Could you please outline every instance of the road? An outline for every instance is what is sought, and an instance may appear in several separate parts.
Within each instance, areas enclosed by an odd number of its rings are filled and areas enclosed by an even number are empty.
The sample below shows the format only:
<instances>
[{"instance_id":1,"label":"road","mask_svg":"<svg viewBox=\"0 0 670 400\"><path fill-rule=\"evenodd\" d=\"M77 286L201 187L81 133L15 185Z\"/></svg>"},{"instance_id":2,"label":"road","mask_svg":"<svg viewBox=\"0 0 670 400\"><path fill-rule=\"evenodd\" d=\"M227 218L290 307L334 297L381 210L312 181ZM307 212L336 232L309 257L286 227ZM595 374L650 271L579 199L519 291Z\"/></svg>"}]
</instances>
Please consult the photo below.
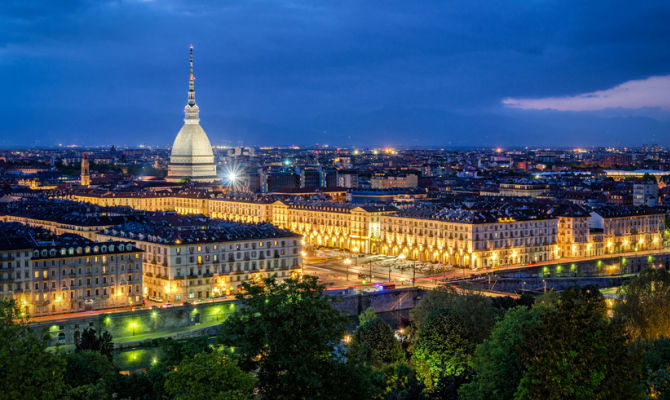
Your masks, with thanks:
<instances>
[{"instance_id":1,"label":"road","mask_svg":"<svg viewBox=\"0 0 670 400\"><path fill-rule=\"evenodd\" d=\"M317 276L322 283L328 287L342 287L368 285L377 283L394 284L398 286L411 286L414 275L414 261L403 260L395 257L380 255L368 255L360 257L351 257L347 253L334 250L318 250L311 256L304 257L303 274ZM416 262L415 284L426 285L432 285L437 277L462 275L462 269L444 266L438 266L421 262Z\"/></svg>"},{"instance_id":2,"label":"road","mask_svg":"<svg viewBox=\"0 0 670 400\"><path fill-rule=\"evenodd\" d=\"M387 283L399 285L411 285L413 261L403 260L396 257L377 255L361 257L351 257L348 253L335 250L316 250L312 256L304 257L303 273L318 276L321 282L328 287L343 287ZM535 268L547 265L564 264L609 258L622 258L626 257L665 254L670 253L670 249L661 249L577 258L564 258L548 261L522 265L516 265L491 269L475 269L457 268L449 266L438 266L427 263L417 262L416 279L416 285L433 287L442 281L468 278L487 274ZM372 280L367 279L372 268ZM352 261L348 266L345 262L348 258ZM359 274L364 274L366 279L359 278ZM392 269L389 279L389 265Z\"/></svg>"},{"instance_id":3,"label":"road","mask_svg":"<svg viewBox=\"0 0 670 400\"><path fill-rule=\"evenodd\" d=\"M328 288L339 288L369 285L380 283L391 283L399 287L412 285L412 272L414 261L402 260L396 257L380 255L368 255L361 257L352 257L349 253L336 250L324 249L317 250L312 254L304 258L303 274L317 275L321 282ZM468 278L493 273L527 269L542 266L608 258L618 258L645 255L654 255L664 253L670 253L670 249L664 249L643 251L583 258L568 258L524 265L517 265L492 269L478 269L472 270L447 266L437 266L432 264L420 262L416 262L416 285L427 287L432 287L450 280ZM32 317L30 322L49 322L56 323L60 321L118 312L126 312L131 311L130 307L119 308L62 314L40 317ZM208 301L225 301L235 298L231 296L227 298L218 298ZM146 307L160 304L148 301ZM348 266L344 261L348 259L352 260ZM368 279L372 270L372 280Z\"/></svg>"}]
</instances>

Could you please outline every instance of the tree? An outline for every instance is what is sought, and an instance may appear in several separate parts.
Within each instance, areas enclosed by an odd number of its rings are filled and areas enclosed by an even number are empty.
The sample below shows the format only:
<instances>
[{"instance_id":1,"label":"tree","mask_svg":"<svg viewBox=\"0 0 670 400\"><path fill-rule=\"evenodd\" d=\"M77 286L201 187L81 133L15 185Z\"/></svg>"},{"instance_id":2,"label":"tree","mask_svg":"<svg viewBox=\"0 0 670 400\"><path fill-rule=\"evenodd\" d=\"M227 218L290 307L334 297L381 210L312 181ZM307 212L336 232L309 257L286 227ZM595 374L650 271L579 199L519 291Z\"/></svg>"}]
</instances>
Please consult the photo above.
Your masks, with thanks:
<instances>
[{"instance_id":1,"label":"tree","mask_svg":"<svg viewBox=\"0 0 670 400\"><path fill-rule=\"evenodd\" d=\"M653 339L639 340L634 345L643 353L642 366L642 381L645 386L647 399L670 399L670 338L662 337L658 337Z\"/></svg>"},{"instance_id":2,"label":"tree","mask_svg":"<svg viewBox=\"0 0 670 400\"><path fill-rule=\"evenodd\" d=\"M251 375L244 372L238 367L234 361L219 351L208 353L198 353L192 358L184 359L175 370L168 373L165 382L165 391L176 400L250 400L254 398L253 394L255 380Z\"/></svg>"},{"instance_id":3,"label":"tree","mask_svg":"<svg viewBox=\"0 0 670 400\"><path fill-rule=\"evenodd\" d=\"M153 365L143 374L137 373L129 375L118 375L113 389L119 398L126 398L137 399L141 395L143 399L162 399L168 397L165 393L165 380L168 373L173 370L185 359L191 359L200 353L211 353L212 349L208 342L208 337L197 337L184 340L176 340L168 338L160 339L155 340L153 344L159 347L161 355L160 361Z\"/></svg>"},{"instance_id":4,"label":"tree","mask_svg":"<svg viewBox=\"0 0 670 400\"><path fill-rule=\"evenodd\" d=\"M158 383L151 379L157 375L149 373L153 370L153 368L146 373L133 373L128 375L120 374L116 374L108 392L113 394L113 399L151 400L157 400L166 398L163 394L162 386L158 391L155 385ZM161 374L160 384L163 384L164 378L168 371L162 369Z\"/></svg>"},{"instance_id":5,"label":"tree","mask_svg":"<svg viewBox=\"0 0 670 400\"><path fill-rule=\"evenodd\" d=\"M523 373L519 352L522 341L522 330L540 323L541 307L528 308L524 307L518 307L507 312L503 320L499 322L491 333L491 337L477 346L473 359L473 366L474 376L473 381L460 388L459 393L459 399L472 400L501 399L501 400L512 399Z\"/></svg>"},{"instance_id":6,"label":"tree","mask_svg":"<svg viewBox=\"0 0 670 400\"><path fill-rule=\"evenodd\" d=\"M48 341L48 333L39 334L29 327L26 320L19 309L14 300L0 300L0 366L0 399L10 399L14 400L27 399L58 399L64 396L67 389L63 377L65 366L65 358L60 354L47 351Z\"/></svg>"},{"instance_id":7,"label":"tree","mask_svg":"<svg viewBox=\"0 0 670 400\"><path fill-rule=\"evenodd\" d=\"M526 328L522 333L521 358L524 371L516 392L514 398L518 400L527 399L632 399L640 397L639 377L640 373L640 361L638 355L629 353L628 337L622 324L608 321L604 299L596 287L588 286L583 288L569 288L561 296L555 308L546 310L538 324Z\"/></svg>"},{"instance_id":8,"label":"tree","mask_svg":"<svg viewBox=\"0 0 670 400\"><path fill-rule=\"evenodd\" d=\"M468 332L468 337L476 344L480 343L488 337L496 322L503 315L504 310L501 308L494 307L490 298L474 292L457 293L454 289L448 288L439 288L429 291L425 295L415 308L410 311L410 315L416 329L420 329L423 323L433 310L440 308L448 308L458 315Z\"/></svg>"},{"instance_id":9,"label":"tree","mask_svg":"<svg viewBox=\"0 0 670 400\"><path fill-rule=\"evenodd\" d=\"M69 396L73 399L105 398L107 393L110 391L109 386L114 379L117 372L113 364L103 355L98 352L89 350L85 350L68 354L66 358L65 380L72 388Z\"/></svg>"},{"instance_id":10,"label":"tree","mask_svg":"<svg viewBox=\"0 0 670 400\"><path fill-rule=\"evenodd\" d=\"M499 297L495 297L491 298L491 302L493 307L499 308L506 311L515 307L520 306L531 307L535 301L535 297L529 293L525 292L518 298L513 298L509 296Z\"/></svg>"},{"instance_id":11,"label":"tree","mask_svg":"<svg viewBox=\"0 0 670 400\"><path fill-rule=\"evenodd\" d=\"M468 336L468 331L462 318L457 313L450 309L436 309L428 316L421 329L417 340L413 348L413 356L412 360L418 376L429 392L439 390L439 386L449 384L450 379L467 375L469 371L469 363L476 344Z\"/></svg>"},{"instance_id":12,"label":"tree","mask_svg":"<svg viewBox=\"0 0 670 400\"><path fill-rule=\"evenodd\" d=\"M170 338L160 339L156 342L160 348L162 355L160 362L171 368L177 366L184 358L191 358L197 354L203 352L211 352L212 350L208 342L208 338L203 336L179 341Z\"/></svg>"},{"instance_id":13,"label":"tree","mask_svg":"<svg viewBox=\"0 0 670 400\"><path fill-rule=\"evenodd\" d=\"M373 307L368 307L363 313L359 314L358 318L359 320L359 326L364 324L367 322L375 319L378 318L375 311Z\"/></svg>"},{"instance_id":14,"label":"tree","mask_svg":"<svg viewBox=\"0 0 670 400\"><path fill-rule=\"evenodd\" d=\"M356 362L362 362L370 365L376 368L381 368L386 364L391 364L403 360L404 356L400 343L396 339L390 326L376 316L373 320L368 320L358 327L354 333L352 342L348 352L348 358Z\"/></svg>"},{"instance_id":15,"label":"tree","mask_svg":"<svg viewBox=\"0 0 670 400\"><path fill-rule=\"evenodd\" d=\"M414 400L422 398L423 385L417 379L415 371L411 366L404 362L398 362L398 363L387 365L383 368L385 387L383 394L384 398L391 400Z\"/></svg>"},{"instance_id":16,"label":"tree","mask_svg":"<svg viewBox=\"0 0 670 400\"><path fill-rule=\"evenodd\" d=\"M300 279L287 279L279 284L274 277L265 279L261 285L243 283L244 294L237 295L242 304L222 325L218 340L238 361L241 368L246 371L256 370L259 381L259 391L264 398L279 399L322 399L339 398L346 381L349 377L335 358L335 351L344 336L346 319L331 304L332 299L324 295L324 287L318 284L316 277L306 276Z\"/></svg>"},{"instance_id":17,"label":"tree","mask_svg":"<svg viewBox=\"0 0 670 400\"><path fill-rule=\"evenodd\" d=\"M83 331L79 340L75 345L75 349L77 352L89 350L90 351L95 351L107 357L110 362L113 360L113 350L114 348L112 335L108 331L104 331L97 335L96 334L96 330L92 328L88 328Z\"/></svg>"},{"instance_id":18,"label":"tree","mask_svg":"<svg viewBox=\"0 0 670 400\"><path fill-rule=\"evenodd\" d=\"M619 289L620 300L616 302L614 309L616 319L621 320L634 337L653 338L660 336L670 336L670 273L663 269L644 269L637 277L632 279Z\"/></svg>"}]
</instances>

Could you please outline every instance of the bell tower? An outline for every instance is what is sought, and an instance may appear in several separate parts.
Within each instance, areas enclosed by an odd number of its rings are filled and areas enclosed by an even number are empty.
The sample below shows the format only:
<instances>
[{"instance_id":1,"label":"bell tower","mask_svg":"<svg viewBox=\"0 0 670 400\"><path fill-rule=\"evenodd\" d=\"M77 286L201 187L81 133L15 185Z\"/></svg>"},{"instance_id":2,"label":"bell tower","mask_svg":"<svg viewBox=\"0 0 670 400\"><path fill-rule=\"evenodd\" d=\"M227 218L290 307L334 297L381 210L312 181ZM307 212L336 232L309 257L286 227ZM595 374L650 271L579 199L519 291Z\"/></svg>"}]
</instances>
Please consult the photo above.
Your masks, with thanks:
<instances>
[{"instance_id":1,"label":"bell tower","mask_svg":"<svg viewBox=\"0 0 670 400\"><path fill-rule=\"evenodd\" d=\"M83 153L83 155L81 163L81 168L80 183L82 186L89 187L90 185L90 180L89 161L88 161L86 153Z\"/></svg>"}]
</instances>

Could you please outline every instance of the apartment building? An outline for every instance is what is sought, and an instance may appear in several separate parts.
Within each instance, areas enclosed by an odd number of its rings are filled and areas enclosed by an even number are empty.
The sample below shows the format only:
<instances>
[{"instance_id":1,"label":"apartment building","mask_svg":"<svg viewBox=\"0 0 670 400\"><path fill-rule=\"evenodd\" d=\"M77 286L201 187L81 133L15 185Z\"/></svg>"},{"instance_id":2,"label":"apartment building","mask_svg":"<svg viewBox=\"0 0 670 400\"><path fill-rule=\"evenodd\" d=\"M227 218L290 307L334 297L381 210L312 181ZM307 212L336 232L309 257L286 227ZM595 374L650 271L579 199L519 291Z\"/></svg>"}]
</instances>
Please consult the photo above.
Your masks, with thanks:
<instances>
[{"instance_id":1,"label":"apartment building","mask_svg":"<svg viewBox=\"0 0 670 400\"><path fill-rule=\"evenodd\" d=\"M661 248L665 217L663 210L647 208L599 206L594 209L557 206L548 200L535 199L529 194L519 197L482 196L470 199L449 201L442 205L432 205L428 200L399 210L391 206L375 206L295 198L280 198L271 196L222 194L206 198L201 195L177 199L165 206L166 210L187 214L198 211L211 217L241 222L268 222L301 235L303 245L338 248L356 253L398 255L402 253L410 259L476 268L501 266L546 261L564 258L576 258ZM188 206L174 207L179 201L190 202Z\"/></svg>"},{"instance_id":2,"label":"apartment building","mask_svg":"<svg viewBox=\"0 0 670 400\"><path fill-rule=\"evenodd\" d=\"M473 268L494 267L551 260L555 258L554 248L556 241L557 221L553 218L548 218L541 215L521 215L500 217L494 213L425 207L400 211L393 215L385 215L381 217L381 228L383 235L380 253L397 256L403 254L410 259L426 261Z\"/></svg>"},{"instance_id":3,"label":"apartment building","mask_svg":"<svg viewBox=\"0 0 670 400\"><path fill-rule=\"evenodd\" d=\"M258 281L266 277L275 276L281 279L299 276L301 268L301 249L300 236L287 230L279 229L267 223L247 224L190 216L162 215L139 222L130 223L106 229L97 236L101 239L128 240L135 242L145 252L144 265L144 295L149 299L168 303L199 300L237 293L243 282Z\"/></svg>"},{"instance_id":4,"label":"apartment building","mask_svg":"<svg viewBox=\"0 0 670 400\"><path fill-rule=\"evenodd\" d=\"M133 242L107 241L94 241L72 234L56 235L47 230L16 223L2 223L0 227L2 246L0 258L2 259L3 296L14 298L18 301L25 313L36 316L128 306L142 302L142 251L136 248Z\"/></svg>"}]
</instances>

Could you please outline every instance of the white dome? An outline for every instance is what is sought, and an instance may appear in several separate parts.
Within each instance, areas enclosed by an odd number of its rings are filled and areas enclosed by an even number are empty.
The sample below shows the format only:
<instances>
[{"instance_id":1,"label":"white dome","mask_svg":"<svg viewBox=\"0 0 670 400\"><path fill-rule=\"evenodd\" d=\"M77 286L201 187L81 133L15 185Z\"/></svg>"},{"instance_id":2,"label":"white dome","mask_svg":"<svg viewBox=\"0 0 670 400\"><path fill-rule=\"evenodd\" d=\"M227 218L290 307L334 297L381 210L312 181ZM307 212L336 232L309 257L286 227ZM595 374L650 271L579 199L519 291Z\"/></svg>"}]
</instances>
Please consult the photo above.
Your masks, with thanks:
<instances>
[{"instance_id":1,"label":"white dome","mask_svg":"<svg viewBox=\"0 0 670 400\"><path fill-rule=\"evenodd\" d=\"M201 182L213 182L218 180L211 144L205 132L199 124L199 108L196 104L195 99L193 68L193 46L190 50L190 67L188 101L184 111L185 115L184 124L175 139L172 147L168 172L167 181L174 182L189 180Z\"/></svg>"},{"instance_id":2,"label":"white dome","mask_svg":"<svg viewBox=\"0 0 670 400\"><path fill-rule=\"evenodd\" d=\"M172 148L170 160L171 163L189 164L214 163L214 158L211 144L205 132L199 124L185 123L181 129L175 139Z\"/></svg>"}]
</instances>

